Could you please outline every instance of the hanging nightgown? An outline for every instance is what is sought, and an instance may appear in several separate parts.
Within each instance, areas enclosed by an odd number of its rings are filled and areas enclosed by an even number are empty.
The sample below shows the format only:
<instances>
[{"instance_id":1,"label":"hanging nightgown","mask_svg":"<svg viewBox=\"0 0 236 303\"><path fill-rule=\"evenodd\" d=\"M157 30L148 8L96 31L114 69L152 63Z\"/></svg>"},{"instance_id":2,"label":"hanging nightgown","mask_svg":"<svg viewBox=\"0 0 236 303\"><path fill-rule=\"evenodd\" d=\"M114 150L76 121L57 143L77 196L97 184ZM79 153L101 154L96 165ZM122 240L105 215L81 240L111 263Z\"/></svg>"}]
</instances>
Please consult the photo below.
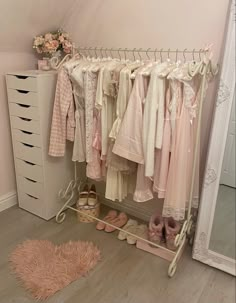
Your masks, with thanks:
<instances>
[{"instance_id":1,"label":"hanging nightgown","mask_svg":"<svg viewBox=\"0 0 236 303\"><path fill-rule=\"evenodd\" d=\"M176 91L174 92L178 94L177 110L176 121L172 138L172 145L170 165L167 185L167 189L163 209L163 216L168 217L172 216L176 220L183 220L185 217L185 212L187 208L187 202L189 198L190 187L190 183L192 172L192 164L194 148L194 142L193 137L194 131L193 127L197 124L193 121L196 115L197 98L199 87L199 82L200 78L196 76L192 79L188 74L187 65L183 65L168 76L176 83Z\"/></svg>"},{"instance_id":2,"label":"hanging nightgown","mask_svg":"<svg viewBox=\"0 0 236 303\"><path fill-rule=\"evenodd\" d=\"M110 152L108 160L109 160L107 170L107 183L105 197L114 201L115 200L121 201L127 196L129 192L133 192L135 181L135 167L134 163L130 163L126 160L112 153L113 145L120 128L127 106L132 88L131 71L139 67L141 63L133 63L127 65L120 71L119 82L119 87L116 105L116 117L109 135L111 144ZM115 168L113 162L116 162L116 166ZM115 158L115 161L111 160ZM121 170L125 169L125 171Z\"/></svg>"}]
</instances>

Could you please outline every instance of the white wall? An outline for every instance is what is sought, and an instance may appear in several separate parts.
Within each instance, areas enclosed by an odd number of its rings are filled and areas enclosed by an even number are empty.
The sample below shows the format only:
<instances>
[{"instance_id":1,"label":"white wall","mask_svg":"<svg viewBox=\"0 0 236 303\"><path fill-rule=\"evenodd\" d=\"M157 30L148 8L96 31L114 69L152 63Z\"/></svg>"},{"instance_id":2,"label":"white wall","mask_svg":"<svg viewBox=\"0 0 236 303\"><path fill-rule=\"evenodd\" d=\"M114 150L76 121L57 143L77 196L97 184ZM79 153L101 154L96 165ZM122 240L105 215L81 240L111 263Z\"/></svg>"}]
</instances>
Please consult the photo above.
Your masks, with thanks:
<instances>
[{"instance_id":1,"label":"white wall","mask_svg":"<svg viewBox=\"0 0 236 303\"><path fill-rule=\"evenodd\" d=\"M70 10L76 0L39 0L35 1L29 0L0 0L0 42L1 40L0 51L10 51L32 52L32 42L35 35L42 34L48 31L56 30L62 25Z\"/></svg>"},{"instance_id":2,"label":"white wall","mask_svg":"<svg viewBox=\"0 0 236 303\"><path fill-rule=\"evenodd\" d=\"M14 193L16 189L14 168L9 119L5 81L5 74L10 71L18 70L35 69L37 59L32 48L33 36L49 31L58 29L63 23L66 17L76 0L40 0L36 1L28 0L1 0L0 3L0 88L0 103L1 107L0 114L0 211L5 208L3 204L12 205L11 201L17 201L14 197Z\"/></svg>"}]
</instances>

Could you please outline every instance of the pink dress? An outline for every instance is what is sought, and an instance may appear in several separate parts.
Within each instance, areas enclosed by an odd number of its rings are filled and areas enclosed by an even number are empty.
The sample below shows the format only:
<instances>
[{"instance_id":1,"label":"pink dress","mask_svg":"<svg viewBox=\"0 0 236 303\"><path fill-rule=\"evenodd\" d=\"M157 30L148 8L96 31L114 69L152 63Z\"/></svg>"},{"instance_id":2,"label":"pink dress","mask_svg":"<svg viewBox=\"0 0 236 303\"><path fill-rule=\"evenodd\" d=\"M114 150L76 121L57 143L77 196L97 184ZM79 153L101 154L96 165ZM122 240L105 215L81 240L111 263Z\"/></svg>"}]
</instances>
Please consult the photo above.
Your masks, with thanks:
<instances>
[{"instance_id":1,"label":"pink dress","mask_svg":"<svg viewBox=\"0 0 236 303\"><path fill-rule=\"evenodd\" d=\"M199 86L199 80L197 76L192 79L192 78L188 76L186 66L173 72L169 77L177 84L175 90L176 94L178 89L178 96L176 121L173 132L172 141L172 145L170 165L165 199L163 209L163 216L168 217L172 216L176 220L183 220L185 217L185 210L186 212L189 196L192 170L194 145L194 125L196 125L193 121L196 115L197 93Z\"/></svg>"},{"instance_id":2,"label":"pink dress","mask_svg":"<svg viewBox=\"0 0 236 303\"><path fill-rule=\"evenodd\" d=\"M85 121L86 143L86 159L87 163L86 172L87 177L96 180L101 180L102 176L101 162L100 158L99 143L94 148L93 143L96 136L96 131L98 124L98 116L97 109L95 109L95 104L97 84L98 75L89 68L85 72L85 78L84 76L85 86Z\"/></svg>"}]
</instances>

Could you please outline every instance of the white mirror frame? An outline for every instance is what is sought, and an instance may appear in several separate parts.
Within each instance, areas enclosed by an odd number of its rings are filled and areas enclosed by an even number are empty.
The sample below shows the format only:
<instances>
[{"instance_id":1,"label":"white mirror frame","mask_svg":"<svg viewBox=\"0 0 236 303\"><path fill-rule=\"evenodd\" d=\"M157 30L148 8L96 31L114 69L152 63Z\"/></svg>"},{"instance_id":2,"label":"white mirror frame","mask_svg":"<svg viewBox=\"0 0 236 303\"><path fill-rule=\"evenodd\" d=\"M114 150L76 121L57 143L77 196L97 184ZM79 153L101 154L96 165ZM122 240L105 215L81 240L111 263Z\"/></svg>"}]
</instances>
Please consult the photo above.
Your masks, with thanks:
<instances>
[{"instance_id":1,"label":"white mirror frame","mask_svg":"<svg viewBox=\"0 0 236 303\"><path fill-rule=\"evenodd\" d=\"M213 251L209 249L212 228L215 211L221 172L224 154L229 122L231 111L235 90L235 6L235 0L233 0L230 9L229 22L222 68L220 81L213 124L205 173L202 191L198 220L194 244L193 251L193 258L209 265L217 268L233 275L236 275L236 262L232 259Z\"/></svg>"}]
</instances>

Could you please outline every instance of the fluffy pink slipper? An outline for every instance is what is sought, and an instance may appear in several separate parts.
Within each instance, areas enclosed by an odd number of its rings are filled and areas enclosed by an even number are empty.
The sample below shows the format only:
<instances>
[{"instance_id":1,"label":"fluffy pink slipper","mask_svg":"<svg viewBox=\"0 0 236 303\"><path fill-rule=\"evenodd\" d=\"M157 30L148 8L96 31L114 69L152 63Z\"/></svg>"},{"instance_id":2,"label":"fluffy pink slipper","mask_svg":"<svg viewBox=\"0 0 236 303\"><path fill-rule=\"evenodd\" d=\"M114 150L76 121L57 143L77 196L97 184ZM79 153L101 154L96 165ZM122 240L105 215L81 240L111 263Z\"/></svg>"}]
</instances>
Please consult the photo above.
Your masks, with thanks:
<instances>
[{"instance_id":1,"label":"fluffy pink slipper","mask_svg":"<svg viewBox=\"0 0 236 303\"><path fill-rule=\"evenodd\" d=\"M178 234L181 228L181 226L179 222L175 220L171 217L167 218L164 218L165 231L166 245L168 249L172 250L176 250L177 248L174 244L176 235Z\"/></svg>"},{"instance_id":2,"label":"fluffy pink slipper","mask_svg":"<svg viewBox=\"0 0 236 303\"><path fill-rule=\"evenodd\" d=\"M158 214L153 214L150 219L149 226L149 232L148 230L149 239L150 241L155 243L156 244L160 244L163 238L164 221L162 216Z\"/></svg>"},{"instance_id":3,"label":"fluffy pink slipper","mask_svg":"<svg viewBox=\"0 0 236 303\"><path fill-rule=\"evenodd\" d=\"M117 216L118 215L117 211L113 210L110 210L107 215L103 218L103 220L110 223L110 221L114 220ZM102 222L98 222L96 226L96 229L102 231L100 230L104 230L106 226L106 224Z\"/></svg>"},{"instance_id":4,"label":"fluffy pink slipper","mask_svg":"<svg viewBox=\"0 0 236 303\"><path fill-rule=\"evenodd\" d=\"M117 227L121 228L122 227L127 223L128 219L127 215L125 213L121 212L118 216L118 217L114 219L109 222L110 223ZM116 230L117 229L108 225L106 225L105 230L107 232L112 232Z\"/></svg>"}]
</instances>

